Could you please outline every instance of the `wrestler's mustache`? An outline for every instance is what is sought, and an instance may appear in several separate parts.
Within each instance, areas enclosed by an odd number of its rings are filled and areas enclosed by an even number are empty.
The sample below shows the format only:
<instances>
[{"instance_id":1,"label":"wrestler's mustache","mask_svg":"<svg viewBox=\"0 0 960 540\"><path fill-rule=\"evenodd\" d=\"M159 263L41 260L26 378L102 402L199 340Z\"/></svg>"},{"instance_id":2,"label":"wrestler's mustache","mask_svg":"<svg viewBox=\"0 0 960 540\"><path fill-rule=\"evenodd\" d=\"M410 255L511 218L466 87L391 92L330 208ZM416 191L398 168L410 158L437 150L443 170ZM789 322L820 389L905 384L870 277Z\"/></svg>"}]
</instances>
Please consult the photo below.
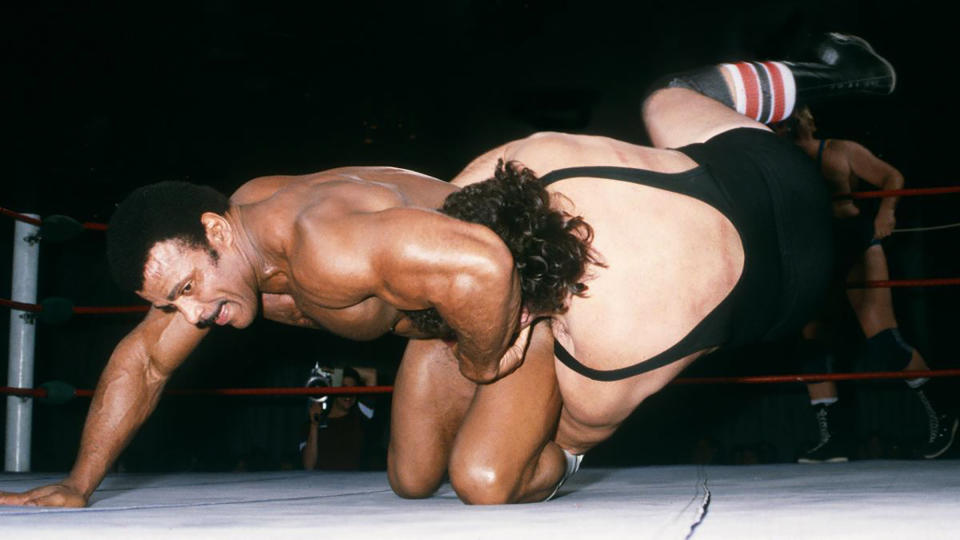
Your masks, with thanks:
<instances>
[{"instance_id":1,"label":"wrestler's mustache","mask_svg":"<svg viewBox=\"0 0 960 540\"><path fill-rule=\"evenodd\" d=\"M198 321L196 324L197 328L203 329L214 326L215 322L217 318L220 314L223 308L227 301L221 301L213 312L211 316L204 319Z\"/></svg>"}]
</instances>

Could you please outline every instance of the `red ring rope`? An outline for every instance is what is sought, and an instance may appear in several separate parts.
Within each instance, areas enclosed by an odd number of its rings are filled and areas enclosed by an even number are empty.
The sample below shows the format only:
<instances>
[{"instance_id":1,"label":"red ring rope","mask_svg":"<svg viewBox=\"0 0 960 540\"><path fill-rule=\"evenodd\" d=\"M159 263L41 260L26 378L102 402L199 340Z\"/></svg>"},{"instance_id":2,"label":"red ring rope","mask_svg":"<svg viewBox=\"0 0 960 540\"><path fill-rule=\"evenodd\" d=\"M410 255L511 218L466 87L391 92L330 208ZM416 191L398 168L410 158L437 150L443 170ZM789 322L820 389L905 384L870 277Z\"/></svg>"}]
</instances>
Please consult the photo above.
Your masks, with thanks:
<instances>
[{"instance_id":1,"label":"red ring rope","mask_svg":"<svg viewBox=\"0 0 960 540\"><path fill-rule=\"evenodd\" d=\"M677 378L674 382L681 384L759 384L797 382L813 382L859 380L904 379L945 377L960 376L960 369L942 369L938 370L922 370L883 372L840 373L802 374L772 375L725 377Z\"/></svg>"},{"instance_id":2,"label":"red ring rope","mask_svg":"<svg viewBox=\"0 0 960 540\"><path fill-rule=\"evenodd\" d=\"M865 288L897 288L943 286L953 286L960 285L960 278L927 278L925 279L897 280L878 280L858 282L847 282L846 287L850 289ZM144 305L137 305L133 306L76 306L72 308L73 313L80 314L113 314L142 313L148 311L150 306ZM43 310L42 305L18 302L0 298L0 306L23 311L34 312L39 312Z\"/></svg>"},{"instance_id":3,"label":"red ring rope","mask_svg":"<svg viewBox=\"0 0 960 540\"><path fill-rule=\"evenodd\" d=\"M26 303L5 299L0 298L0 306L6 307L17 310L31 312L38 312L42 311L42 306L35 304Z\"/></svg>"},{"instance_id":4,"label":"red ring rope","mask_svg":"<svg viewBox=\"0 0 960 540\"><path fill-rule=\"evenodd\" d=\"M960 278L928 278L926 279L898 280L879 280L859 282L848 282L846 287L851 289L862 288L896 288L942 286L953 286L960 285ZM148 311L150 306L144 305L137 305L133 306L73 306L73 312L77 314L111 314L142 313ZM42 305L18 302L0 298L0 306L23 311L34 312L42 312Z\"/></svg>"},{"instance_id":5,"label":"red ring rope","mask_svg":"<svg viewBox=\"0 0 960 540\"><path fill-rule=\"evenodd\" d=\"M948 186L946 187L920 188L912 188L889 190L881 190L861 192L855 192L838 194L834 195L834 199L857 199L880 198L895 196L909 196L930 195L960 193L960 186Z\"/></svg>"},{"instance_id":6,"label":"red ring rope","mask_svg":"<svg viewBox=\"0 0 960 540\"><path fill-rule=\"evenodd\" d=\"M140 313L148 311L150 306L146 305L136 305L134 306L74 306L72 309L73 313L80 314L112 314L135 313ZM0 306L6 307L17 310L37 313L43 311L43 306L39 304L26 303L0 298Z\"/></svg>"},{"instance_id":7,"label":"red ring rope","mask_svg":"<svg viewBox=\"0 0 960 540\"><path fill-rule=\"evenodd\" d=\"M908 188L902 189L844 193L835 195L834 198L839 199L856 199L879 198L895 196L908 196L931 195L960 193L960 186L946 186L944 187L920 188ZM35 225L42 225L42 220L5 208L0 207L0 213L21 221ZM91 222L85 222L81 224L85 229L102 231L107 229L107 224Z\"/></svg>"},{"instance_id":8,"label":"red ring rope","mask_svg":"<svg viewBox=\"0 0 960 540\"><path fill-rule=\"evenodd\" d=\"M34 225L39 226L42 224L42 220L1 207L0 208L0 213L8 216L20 221Z\"/></svg>"},{"instance_id":9,"label":"red ring rope","mask_svg":"<svg viewBox=\"0 0 960 540\"><path fill-rule=\"evenodd\" d=\"M0 207L0 214L6 215L20 221L37 226L42 226L42 219L35 218L21 213L16 212L6 208ZM84 229L104 231L108 228L107 224L92 222L84 222L80 224Z\"/></svg>"},{"instance_id":10,"label":"red ring rope","mask_svg":"<svg viewBox=\"0 0 960 540\"><path fill-rule=\"evenodd\" d=\"M798 374L719 377L697 377L677 378L671 383L680 384L757 384L863 380L905 379L947 377L960 376L960 369L941 369L886 372ZM173 389L163 391L164 395L179 396L290 396L384 394L393 392L393 386L364 386L360 387L272 387L250 388L198 389ZM48 394L45 388L35 388L0 387L0 394L43 398ZM93 397L94 391L90 389L76 389L74 395L78 397Z\"/></svg>"},{"instance_id":11,"label":"red ring rope","mask_svg":"<svg viewBox=\"0 0 960 540\"><path fill-rule=\"evenodd\" d=\"M77 314L112 314L135 313L142 313L148 311L151 306L145 305L137 305L133 306L118 306L112 307L90 306L77 306L73 308L73 312Z\"/></svg>"},{"instance_id":12,"label":"red ring rope","mask_svg":"<svg viewBox=\"0 0 960 540\"><path fill-rule=\"evenodd\" d=\"M901 280L878 280L859 282L847 282L847 288L888 288L911 287L941 286L952 285L960 285L960 278L929 278L925 279Z\"/></svg>"}]
</instances>

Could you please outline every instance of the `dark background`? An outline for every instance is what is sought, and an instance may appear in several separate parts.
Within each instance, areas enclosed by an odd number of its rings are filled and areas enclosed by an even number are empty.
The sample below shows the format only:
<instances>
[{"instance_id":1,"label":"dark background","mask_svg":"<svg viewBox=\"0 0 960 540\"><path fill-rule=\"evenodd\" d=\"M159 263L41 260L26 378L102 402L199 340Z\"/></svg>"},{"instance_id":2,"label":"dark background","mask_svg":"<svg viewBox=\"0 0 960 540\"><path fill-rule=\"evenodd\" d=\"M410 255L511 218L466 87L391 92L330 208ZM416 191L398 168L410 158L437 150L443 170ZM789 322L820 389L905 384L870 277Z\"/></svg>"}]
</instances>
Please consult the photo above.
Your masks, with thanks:
<instances>
[{"instance_id":1,"label":"dark background","mask_svg":"<svg viewBox=\"0 0 960 540\"><path fill-rule=\"evenodd\" d=\"M137 186L169 178L208 184L228 193L250 178L266 174L301 174L344 165L395 165L450 179L472 158L497 145L542 129L606 135L644 144L638 110L645 88L660 75L688 67L736 59L799 58L810 37L828 29L863 35L898 68L898 87L894 96L846 99L816 109L821 136L857 139L902 170L910 187L956 184L946 166L954 156L955 89L946 74L957 49L948 21L931 4L894 2L688 2L486 1L313 3L294 7L206 0L182 8L107 2L37 2L4 8L0 23L4 54L2 96L6 140L1 207L105 223L117 202ZM696 448L717 446L724 462L791 460L814 429L800 385L765 387L671 387L647 402L616 437L590 454L593 465L689 462ZM242 460L251 468L274 468L293 461L304 411L302 399L232 399L168 398L121 459L125 470L232 469ZM357 345L328 335L259 321L246 331L216 330L173 379L170 387L301 386L314 362L377 366L389 384L404 344L394 337ZM38 328L37 383L57 379L91 389L114 344L136 323L136 316L94 316ZM70 243L43 245L39 297L65 296L79 305L124 305L140 301L116 289L107 276L101 233L88 232ZM858 405L856 434L863 456L904 455L925 433L919 407L898 383L854 385L843 390ZM956 324L956 293L949 289L897 290L897 311L905 334L938 367L956 366L950 336ZM35 470L66 470L72 464L88 400L57 406L36 404L33 459ZM956 231L897 235L887 244L893 277L957 276ZM693 370L701 374L790 372L785 345L774 345L703 360ZM933 225L955 221L955 197L903 199L898 212L900 226ZM0 219L0 242L9 254L12 223ZM9 267L1 265L0 297L9 297Z\"/></svg>"}]
</instances>

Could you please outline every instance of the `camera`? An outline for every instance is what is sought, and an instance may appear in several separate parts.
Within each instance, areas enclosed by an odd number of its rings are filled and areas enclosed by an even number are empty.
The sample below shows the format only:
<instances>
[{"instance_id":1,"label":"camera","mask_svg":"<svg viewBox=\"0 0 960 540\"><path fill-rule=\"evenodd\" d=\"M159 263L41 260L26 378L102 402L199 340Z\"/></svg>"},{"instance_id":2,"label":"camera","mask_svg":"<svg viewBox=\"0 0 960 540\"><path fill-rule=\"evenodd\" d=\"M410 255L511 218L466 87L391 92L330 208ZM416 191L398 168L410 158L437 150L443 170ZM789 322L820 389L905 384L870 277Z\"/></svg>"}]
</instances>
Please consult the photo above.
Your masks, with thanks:
<instances>
[{"instance_id":1,"label":"camera","mask_svg":"<svg viewBox=\"0 0 960 540\"><path fill-rule=\"evenodd\" d=\"M305 386L309 388L320 387L329 387L333 386L333 373L329 370L320 367L318 361L311 370ZM308 412L313 404L319 404L322 410L318 418L313 419L320 424L325 424L326 418L330 410L330 395L320 395L318 396L308 396Z\"/></svg>"}]
</instances>

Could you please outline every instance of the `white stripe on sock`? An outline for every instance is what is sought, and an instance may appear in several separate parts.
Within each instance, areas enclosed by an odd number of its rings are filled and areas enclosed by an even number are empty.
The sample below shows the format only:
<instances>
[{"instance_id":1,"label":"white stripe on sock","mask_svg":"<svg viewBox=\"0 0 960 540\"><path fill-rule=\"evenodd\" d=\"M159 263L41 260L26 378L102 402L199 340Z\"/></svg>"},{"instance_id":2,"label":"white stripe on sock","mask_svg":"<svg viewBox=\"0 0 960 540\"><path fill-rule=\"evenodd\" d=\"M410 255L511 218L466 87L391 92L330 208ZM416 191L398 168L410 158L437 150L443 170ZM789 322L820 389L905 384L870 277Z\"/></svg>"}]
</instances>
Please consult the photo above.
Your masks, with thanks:
<instances>
[{"instance_id":1,"label":"white stripe on sock","mask_svg":"<svg viewBox=\"0 0 960 540\"><path fill-rule=\"evenodd\" d=\"M737 112L741 114L745 114L746 108L746 96L743 82L738 69L734 64L725 63L720 66L722 68L729 74L733 82L734 88L734 105Z\"/></svg>"},{"instance_id":2,"label":"white stripe on sock","mask_svg":"<svg viewBox=\"0 0 960 540\"><path fill-rule=\"evenodd\" d=\"M781 76L784 88L784 118L779 120L787 119L791 116L796 104L796 84L792 73L788 67L781 62L774 61L769 63L777 68Z\"/></svg>"}]
</instances>

